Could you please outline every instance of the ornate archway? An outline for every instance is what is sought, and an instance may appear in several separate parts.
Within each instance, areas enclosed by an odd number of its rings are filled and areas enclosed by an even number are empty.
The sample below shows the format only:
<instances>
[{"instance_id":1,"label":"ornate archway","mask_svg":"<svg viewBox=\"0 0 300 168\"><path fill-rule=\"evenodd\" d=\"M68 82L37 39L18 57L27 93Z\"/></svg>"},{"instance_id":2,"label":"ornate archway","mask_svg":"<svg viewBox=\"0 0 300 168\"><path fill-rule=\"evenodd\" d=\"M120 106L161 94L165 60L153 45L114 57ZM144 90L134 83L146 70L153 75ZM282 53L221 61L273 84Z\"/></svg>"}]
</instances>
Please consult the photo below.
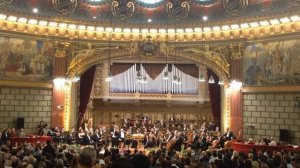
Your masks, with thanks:
<instances>
[{"instance_id":1,"label":"ornate archway","mask_svg":"<svg viewBox=\"0 0 300 168\"><path fill-rule=\"evenodd\" d=\"M82 52L77 58L73 58L70 63L68 67L68 72L70 78L76 74L81 74L92 66L108 60L109 59L124 58L129 57L130 53L129 49L121 48L117 48L110 53L108 49L99 49L101 50L93 49L88 49ZM220 77L225 83L229 81L229 64L222 59L222 55L216 55L210 58L203 53L199 52L193 52L181 50L182 51L174 50L169 50L168 57L175 57L190 61L194 63L199 65L203 65L210 69Z\"/></svg>"},{"instance_id":2,"label":"ornate archway","mask_svg":"<svg viewBox=\"0 0 300 168\"><path fill-rule=\"evenodd\" d=\"M228 85L226 85L229 81L229 64L222 57L222 55L216 55L212 57L209 56L203 52L199 52L188 50L168 50L168 57L172 58L178 58L189 61L198 65L202 65L212 70L217 76L224 81L225 85L221 90L221 95L222 99L221 106L221 122L222 128L226 128L229 124L229 117L230 101L229 96L226 92ZM115 59L126 58L130 58L130 50L123 48L116 48L112 51L110 51L106 48L107 49L87 49L82 51L77 57L72 59L68 67L68 73L69 77L73 77L75 75L80 75L82 74L91 67L100 63L107 62L108 59L114 60ZM77 84L71 83L66 91L65 98L65 114L69 114L75 111L76 106L70 102L78 94L74 92L74 86ZM65 127L67 127L65 123Z\"/></svg>"}]
</instances>

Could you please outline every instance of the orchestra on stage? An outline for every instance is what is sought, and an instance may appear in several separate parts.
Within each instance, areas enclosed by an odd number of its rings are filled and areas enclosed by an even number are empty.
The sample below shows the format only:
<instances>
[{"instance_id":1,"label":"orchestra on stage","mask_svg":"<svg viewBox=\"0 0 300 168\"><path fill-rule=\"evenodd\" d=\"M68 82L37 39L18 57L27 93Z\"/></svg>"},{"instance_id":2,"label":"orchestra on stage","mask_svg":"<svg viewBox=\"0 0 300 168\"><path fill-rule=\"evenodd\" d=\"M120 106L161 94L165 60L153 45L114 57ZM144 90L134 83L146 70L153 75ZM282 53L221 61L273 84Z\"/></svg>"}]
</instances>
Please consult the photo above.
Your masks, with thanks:
<instances>
[{"instance_id":1,"label":"orchestra on stage","mask_svg":"<svg viewBox=\"0 0 300 168\"><path fill-rule=\"evenodd\" d=\"M223 135L219 130L219 127L214 122L198 121L191 122L182 120L173 116L166 121L162 120L153 122L146 116L141 119L137 120L124 119L120 125L117 125L113 123L109 126L100 125L94 129L91 125L90 120L85 120L82 126L76 131L74 127L69 131L60 130L59 128L55 127L46 132L44 131L47 126L41 122L38 128L38 132L51 136L54 142L62 142L70 144L93 145L96 147L103 146L125 149L132 148L164 148L167 150L173 150L178 151L189 148L197 150L198 149L219 148L223 148L227 141L235 139L233 133L228 128Z\"/></svg>"}]
</instances>

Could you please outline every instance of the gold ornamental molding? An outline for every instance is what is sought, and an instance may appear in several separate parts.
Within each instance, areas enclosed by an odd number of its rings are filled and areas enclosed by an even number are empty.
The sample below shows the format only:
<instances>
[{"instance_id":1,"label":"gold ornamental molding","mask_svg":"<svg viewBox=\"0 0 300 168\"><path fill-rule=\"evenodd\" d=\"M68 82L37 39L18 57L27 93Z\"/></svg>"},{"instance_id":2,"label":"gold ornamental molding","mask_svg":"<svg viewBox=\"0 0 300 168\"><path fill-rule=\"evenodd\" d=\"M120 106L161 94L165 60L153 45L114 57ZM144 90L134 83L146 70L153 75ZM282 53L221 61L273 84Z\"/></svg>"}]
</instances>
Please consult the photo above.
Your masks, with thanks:
<instances>
[{"instance_id":1,"label":"gold ornamental molding","mask_svg":"<svg viewBox=\"0 0 300 168\"><path fill-rule=\"evenodd\" d=\"M52 5L55 11L62 15L69 15L75 12L79 5L79 0L51 0Z\"/></svg>"},{"instance_id":2,"label":"gold ornamental molding","mask_svg":"<svg viewBox=\"0 0 300 168\"><path fill-rule=\"evenodd\" d=\"M125 6L120 6L121 2L117 1L119 0L114 0L113 2L112 0L111 7L111 11L114 16L121 20L129 20L127 19L131 18L135 11L135 6L134 2L128 1L130 2L127 2ZM122 10L126 9L126 12L122 11Z\"/></svg>"},{"instance_id":3,"label":"gold ornamental molding","mask_svg":"<svg viewBox=\"0 0 300 168\"><path fill-rule=\"evenodd\" d=\"M245 93L267 93L271 92L274 93L279 92L277 93L282 92L300 92L300 86L245 86L242 88L242 92Z\"/></svg>"},{"instance_id":4,"label":"gold ornamental molding","mask_svg":"<svg viewBox=\"0 0 300 168\"><path fill-rule=\"evenodd\" d=\"M178 2L174 1L176 2L168 1L170 2L167 2L166 6L166 10L169 18L176 20L182 20L184 19L189 15L190 11L190 4L186 1Z\"/></svg>"},{"instance_id":5,"label":"gold ornamental molding","mask_svg":"<svg viewBox=\"0 0 300 168\"><path fill-rule=\"evenodd\" d=\"M110 35L112 36L111 41L128 41L140 39L140 37L145 38L150 34L153 40L168 41L172 41L179 40L183 42L211 41L215 40L218 41L222 41L246 38L251 39L262 38L277 35L283 35L293 33L300 32L300 17L297 13L281 15L281 16L273 18L250 19L248 21L238 20L236 22L230 21L226 22L208 23L204 25L195 24L188 27L187 28L183 22L183 28L171 28L171 26L165 28L164 26L146 27L137 28L136 25L117 25L109 26L106 24L99 25L99 23L81 22L74 21L52 20L48 18L35 18L31 16L24 16L20 14L6 14L0 14L0 30L14 33L21 33L31 35L66 38L70 39L93 40L107 40Z\"/></svg>"},{"instance_id":6,"label":"gold ornamental molding","mask_svg":"<svg viewBox=\"0 0 300 168\"><path fill-rule=\"evenodd\" d=\"M187 95L169 94L148 94L142 93L144 94L136 93L109 93L108 97L97 96L93 97L97 99L97 98L120 99L127 99L150 100L175 100L194 101L205 102L209 101L209 100L202 98L199 97L199 95Z\"/></svg>"},{"instance_id":7,"label":"gold ornamental molding","mask_svg":"<svg viewBox=\"0 0 300 168\"><path fill-rule=\"evenodd\" d=\"M37 82L21 81L15 81L3 80L1 81L0 79L0 86L11 87L17 87L34 88L47 88L52 89L53 87L53 86L52 82Z\"/></svg>"}]
</instances>

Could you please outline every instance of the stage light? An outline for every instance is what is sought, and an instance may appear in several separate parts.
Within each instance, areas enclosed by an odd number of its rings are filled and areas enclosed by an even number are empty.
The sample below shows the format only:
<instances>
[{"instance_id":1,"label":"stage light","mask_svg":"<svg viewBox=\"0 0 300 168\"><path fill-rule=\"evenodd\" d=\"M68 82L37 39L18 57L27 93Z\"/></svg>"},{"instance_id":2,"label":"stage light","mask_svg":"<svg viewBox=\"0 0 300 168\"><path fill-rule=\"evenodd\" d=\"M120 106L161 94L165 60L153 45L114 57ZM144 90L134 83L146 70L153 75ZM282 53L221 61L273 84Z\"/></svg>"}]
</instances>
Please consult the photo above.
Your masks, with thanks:
<instances>
[{"instance_id":1,"label":"stage light","mask_svg":"<svg viewBox=\"0 0 300 168\"><path fill-rule=\"evenodd\" d=\"M114 29L110 27L106 27L105 30L107 32L112 32L113 30Z\"/></svg>"},{"instance_id":2,"label":"stage light","mask_svg":"<svg viewBox=\"0 0 300 168\"><path fill-rule=\"evenodd\" d=\"M212 30L211 29L210 27L204 27L203 30L204 32L208 32Z\"/></svg>"},{"instance_id":3,"label":"stage light","mask_svg":"<svg viewBox=\"0 0 300 168\"><path fill-rule=\"evenodd\" d=\"M28 19L26 18L21 17L21 18L18 19L18 22L21 23L26 23Z\"/></svg>"},{"instance_id":4,"label":"stage light","mask_svg":"<svg viewBox=\"0 0 300 168\"><path fill-rule=\"evenodd\" d=\"M28 23L32 25L35 25L39 22L35 19L29 19Z\"/></svg>"},{"instance_id":5,"label":"stage light","mask_svg":"<svg viewBox=\"0 0 300 168\"><path fill-rule=\"evenodd\" d=\"M74 24L69 24L68 27L70 29L76 29L78 27Z\"/></svg>"},{"instance_id":6,"label":"stage light","mask_svg":"<svg viewBox=\"0 0 300 168\"><path fill-rule=\"evenodd\" d=\"M102 27L98 27L97 26L96 31L101 32L105 31L104 30L104 28Z\"/></svg>"},{"instance_id":7,"label":"stage light","mask_svg":"<svg viewBox=\"0 0 300 168\"><path fill-rule=\"evenodd\" d=\"M59 26L61 28L67 28L67 24L65 23L60 23ZM69 27L70 29L70 24ZM75 28L76 30L76 25ZM73 28L72 27L72 29L73 29Z\"/></svg>"},{"instance_id":8,"label":"stage light","mask_svg":"<svg viewBox=\"0 0 300 168\"><path fill-rule=\"evenodd\" d=\"M269 26L270 25L269 21L265 20L264 21L260 21L260 25L263 26Z\"/></svg>"},{"instance_id":9,"label":"stage light","mask_svg":"<svg viewBox=\"0 0 300 168\"><path fill-rule=\"evenodd\" d=\"M159 33L166 33L166 29L159 29Z\"/></svg>"},{"instance_id":10,"label":"stage light","mask_svg":"<svg viewBox=\"0 0 300 168\"><path fill-rule=\"evenodd\" d=\"M234 29L239 29L239 25L237 24L233 24L232 26L231 24L231 29L236 30Z\"/></svg>"},{"instance_id":11,"label":"stage light","mask_svg":"<svg viewBox=\"0 0 300 168\"><path fill-rule=\"evenodd\" d=\"M7 16L4 14L0 14L0 20L5 20Z\"/></svg>"},{"instance_id":12,"label":"stage light","mask_svg":"<svg viewBox=\"0 0 300 168\"><path fill-rule=\"evenodd\" d=\"M32 11L34 13L38 13L38 8L33 8Z\"/></svg>"},{"instance_id":13,"label":"stage light","mask_svg":"<svg viewBox=\"0 0 300 168\"><path fill-rule=\"evenodd\" d=\"M214 84L215 82L215 78L214 80L213 76L210 76L209 80L208 81L209 84Z\"/></svg>"},{"instance_id":14,"label":"stage light","mask_svg":"<svg viewBox=\"0 0 300 168\"><path fill-rule=\"evenodd\" d=\"M280 21L277 19L274 19L270 20L270 22L273 26L274 25L280 24Z\"/></svg>"},{"instance_id":15,"label":"stage light","mask_svg":"<svg viewBox=\"0 0 300 168\"><path fill-rule=\"evenodd\" d=\"M85 30L86 28L86 26L84 25L79 25L78 28L80 30Z\"/></svg>"},{"instance_id":16,"label":"stage light","mask_svg":"<svg viewBox=\"0 0 300 168\"><path fill-rule=\"evenodd\" d=\"M132 31L134 33L139 33L141 31L137 28L133 28Z\"/></svg>"},{"instance_id":17,"label":"stage light","mask_svg":"<svg viewBox=\"0 0 300 168\"><path fill-rule=\"evenodd\" d=\"M150 29L150 33L157 33L157 29Z\"/></svg>"},{"instance_id":18,"label":"stage light","mask_svg":"<svg viewBox=\"0 0 300 168\"><path fill-rule=\"evenodd\" d=\"M298 15L294 15L290 17L293 22L295 22L300 21L300 17Z\"/></svg>"},{"instance_id":19,"label":"stage light","mask_svg":"<svg viewBox=\"0 0 300 168\"><path fill-rule=\"evenodd\" d=\"M223 31L229 30L231 28L227 25L223 25L222 28Z\"/></svg>"},{"instance_id":20,"label":"stage light","mask_svg":"<svg viewBox=\"0 0 300 168\"><path fill-rule=\"evenodd\" d=\"M182 29L176 29L176 32L179 33L183 33L185 31Z\"/></svg>"},{"instance_id":21,"label":"stage light","mask_svg":"<svg viewBox=\"0 0 300 168\"><path fill-rule=\"evenodd\" d=\"M286 23L290 22L290 19L286 17L280 19L281 23Z\"/></svg>"},{"instance_id":22,"label":"stage light","mask_svg":"<svg viewBox=\"0 0 300 168\"><path fill-rule=\"evenodd\" d=\"M167 29L168 33L175 33L175 29L168 29L168 31Z\"/></svg>"},{"instance_id":23,"label":"stage light","mask_svg":"<svg viewBox=\"0 0 300 168\"><path fill-rule=\"evenodd\" d=\"M256 22L251 22L250 25L252 28L258 27L260 25Z\"/></svg>"},{"instance_id":24,"label":"stage light","mask_svg":"<svg viewBox=\"0 0 300 168\"><path fill-rule=\"evenodd\" d=\"M125 33L131 33L131 29L129 28L124 28L123 31Z\"/></svg>"},{"instance_id":25,"label":"stage light","mask_svg":"<svg viewBox=\"0 0 300 168\"><path fill-rule=\"evenodd\" d=\"M87 29L89 31L95 31L95 27L93 26L88 26Z\"/></svg>"},{"instance_id":26,"label":"stage light","mask_svg":"<svg viewBox=\"0 0 300 168\"><path fill-rule=\"evenodd\" d=\"M215 26L211 29L214 31L220 31L222 29L218 26Z\"/></svg>"},{"instance_id":27,"label":"stage light","mask_svg":"<svg viewBox=\"0 0 300 168\"><path fill-rule=\"evenodd\" d=\"M149 33L148 29L142 29L141 32L144 33Z\"/></svg>"},{"instance_id":28,"label":"stage light","mask_svg":"<svg viewBox=\"0 0 300 168\"><path fill-rule=\"evenodd\" d=\"M41 20L41 22L40 20L38 24L41 26L45 26L49 23L47 21Z\"/></svg>"},{"instance_id":29,"label":"stage light","mask_svg":"<svg viewBox=\"0 0 300 168\"><path fill-rule=\"evenodd\" d=\"M120 28L116 28L115 27L114 32L118 33L122 32L122 29Z\"/></svg>"},{"instance_id":30,"label":"stage light","mask_svg":"<svg viewBox=\"0 0 300 168\"><path fill-rule=\"evenodd\" d=\"M193 31L193 29L191 28L186 28L185 31L187 33L192 33Z\"/></svg>"},{"instance_id":31,"label":"stage light","mask_svg":"<svg viewBox=\"0 0 300 168\"><path fill-rule=\"evenodd\" d=\"M245 28L249 28L249 24L247 23L243 23L239 26L242 26L240 27L244 29Z\"/></svg>"},{"instance_id":32,"label":"stage light","mask_svg":"<svg viewBox=\"0 0 300 168\"><path fill-rule=\"evenodd\" d=\"M17 21L17 17L15 16L10 16L6 19L9 21L10 21L14 22Z\"/></svg>"},{"instance_id":33,"label":"stage light","mask_svg":"<svg viewBox=\"0 0 300 168\"><path fill-rule=\"evenodd\" d=\"M198 33L202 32L202 28L197 27L199 28L194 28L194 31Z\"/></svg>"},{"instance_id":34,"label":"stage light","mask_svg":"<svg viewBox=\"0 0 300 168\"><path fill-rule=\"evenodd\" d=\"M242 82L241 82L234 80L230 83L230 88L236 90L240 89L242 86Z\"/></svg>"},{"instance_id":35,"label":"stage light","mask_svg":"<svg viewBox=\"0 0 300 168\"><path fill-rule=\"evenodd\" d=\"M49 22L48 26L49 25L51 27L57 27L58 23L57 25L57 22Z\"/></svg>"}]
</instances>

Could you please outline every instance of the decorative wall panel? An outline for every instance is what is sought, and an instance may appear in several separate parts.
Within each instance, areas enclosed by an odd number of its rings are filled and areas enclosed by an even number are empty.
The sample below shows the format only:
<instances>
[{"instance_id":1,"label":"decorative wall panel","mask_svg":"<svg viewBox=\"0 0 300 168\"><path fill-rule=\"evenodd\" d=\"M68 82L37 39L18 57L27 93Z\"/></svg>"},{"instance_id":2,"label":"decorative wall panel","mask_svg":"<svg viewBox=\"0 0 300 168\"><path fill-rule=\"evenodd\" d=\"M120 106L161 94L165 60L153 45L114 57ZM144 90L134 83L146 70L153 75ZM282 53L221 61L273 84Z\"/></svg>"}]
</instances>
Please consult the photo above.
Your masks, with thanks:
<instances>
[{"instance_id":1,"label":"decorative wall panel","mask_svg":"<svg viewBox=\"0 0 300 168\"><path fill-rule=\"evenodd\" d=\"M0 80L15 80L38 81L47 81L52 80L53 64L53 60L55 52L52 42L48 41L32 40L12 38L4 37L0 37Z\"/></svg>"},{"instance_id":2,"label":"decorative wall panel","mask_svg":"<svg viewBox=\"0 0 300 168\"><path fill-rule=\"evenodd\" d=\"M300 39L296 40L276 41L269 42L253 43L247 45L244 51L243 56L243 63L244 83L247 85L299 85L300 81Z\"/></svg>"}]
</instances>

